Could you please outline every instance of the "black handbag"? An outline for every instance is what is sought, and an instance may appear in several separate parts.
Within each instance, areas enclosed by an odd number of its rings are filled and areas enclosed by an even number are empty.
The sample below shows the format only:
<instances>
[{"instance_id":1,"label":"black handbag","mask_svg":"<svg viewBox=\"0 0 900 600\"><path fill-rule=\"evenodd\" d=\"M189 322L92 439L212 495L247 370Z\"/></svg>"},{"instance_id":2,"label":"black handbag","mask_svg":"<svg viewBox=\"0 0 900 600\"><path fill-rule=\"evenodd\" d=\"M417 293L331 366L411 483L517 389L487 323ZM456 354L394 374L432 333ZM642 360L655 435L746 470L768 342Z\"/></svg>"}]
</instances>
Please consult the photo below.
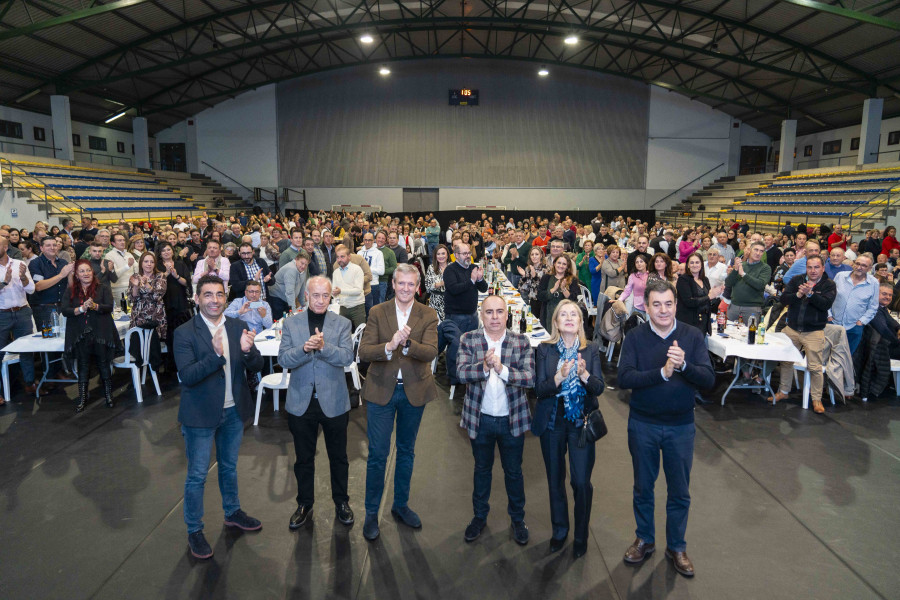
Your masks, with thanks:
<instances>
[{"instance_id":1,"label":"black handbag","mask_svg":"<svg viewBox=\"0 0 900 600\"><path fill-rule=\"evenodd\" d=\"M578 447L583 447L590 443L594 443L606 435L608 431L605 421L600 410L598 409L592 411L584 416L584 422L578 442Z\"/></svg>"}]
</instances>

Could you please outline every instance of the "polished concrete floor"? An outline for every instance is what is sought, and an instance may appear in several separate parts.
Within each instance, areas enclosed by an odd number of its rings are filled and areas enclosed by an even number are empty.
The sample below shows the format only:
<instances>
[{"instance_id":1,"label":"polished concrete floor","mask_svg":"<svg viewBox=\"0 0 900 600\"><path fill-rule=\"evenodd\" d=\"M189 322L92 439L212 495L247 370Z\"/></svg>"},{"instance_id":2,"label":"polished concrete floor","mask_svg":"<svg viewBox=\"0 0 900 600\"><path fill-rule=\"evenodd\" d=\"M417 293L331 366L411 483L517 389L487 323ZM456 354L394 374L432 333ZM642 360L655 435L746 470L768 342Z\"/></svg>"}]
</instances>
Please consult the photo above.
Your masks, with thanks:
<instances>
[{"instance_id":1,"label":"polished concrete floor","mask_svg":"<svg viewBox=\"0 0 900 600\"><path fill-rule=\"evenodd\" d=\"M18 394L0 415L0 599L89 598L507 598L775 598L900 598L900 510L900 404L891 391L883 399L831 408L822 416L800 409L798 397L772 408L759 396L737 391L724 407L714 404L698 407L688 551L698 572L691 581L677 575L660 550L641 566L625 566L621 555L635 536L631 502L632 473L626 442L627 393L617 390L613 371L600 401L611 433L598 444L591 536L587 556L573 561L570 543L560 554L548 554L550 530L546 480L538 440L528 434L524 463L530 544L519 548L511 538L499 460L495 468L493 502L487 529L476 543L464 544L462 533L471 516L472 455L446 394L426 408L418 439L410 505L421 515L424 525L418 532L400 526L383 510L380 539L370 544L361 537L366 449L364 408L353 409L349 431L350 495L359 522L348 529L335 521L328 486L327 459L320 439L314 523L294 533L286 527L294 507L293 449L284 414L273 413L271 401L265 401L260 426L246 428L239 465L242 507L265 524L259 533L240 533L224 528L214 463L210 468L206 497L206 534L216 553L210 561L196 561L188 554L181 508L186 460L177 421L178 389L173 377L163 377L164 395L137 405L125 375L116 375L118 405L112 410L95 400L84 414L74 416L71 399L57 392L37 403ZM663 541L665 484L662 474L657 486L657 533ZM385 506L390 507L392 471L389 467Z\"/></svg>"}]
</instances>

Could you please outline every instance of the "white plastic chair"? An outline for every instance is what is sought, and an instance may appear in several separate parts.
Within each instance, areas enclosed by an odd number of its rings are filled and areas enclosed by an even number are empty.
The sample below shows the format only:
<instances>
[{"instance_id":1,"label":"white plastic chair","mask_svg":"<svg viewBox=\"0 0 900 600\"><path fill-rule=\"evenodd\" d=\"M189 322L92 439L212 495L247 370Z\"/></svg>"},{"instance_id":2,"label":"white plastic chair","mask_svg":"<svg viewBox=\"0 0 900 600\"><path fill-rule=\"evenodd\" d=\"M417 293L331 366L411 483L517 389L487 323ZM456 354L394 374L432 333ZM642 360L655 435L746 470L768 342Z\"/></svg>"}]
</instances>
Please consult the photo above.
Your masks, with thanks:
<instances>
[{"instance_id":1,"label":"white plastic chair","mask_svg":"<svg viewBox=\"0 0 900 600\"><path fill-rule=\"evenodd\" d=\"M896 395L900 396L900 360L895 359L891 359L891 371L894 377L895 393ZM4 381L6 381L6 376L4 372Z\"/></svg>"},{"instance_id":2,"label":"white plastic chair","mask_svg":"<svg viewBox=\"0 0 900 600\"><path fill-rule=\"evenodd\" d=\"M258 388L254 421L253 425L257 427L259 417L263 393L265 389L271 389L273 394L274 404L274 411L279 411L279 396L280 390L287 390L289 386L290 376L290 372L286 369L281 373L274 373L261 378Z\"/></svg>"},{"instance_id":3,"label":"white plastic chair","mask_svg":"<svg viewBox=\"0 0 900 600\"><path fill-rule=\"evenodd\" d=\"M359 372L358 366L359 360L359 346L363 332L365 328L366 324L362 324L357 327L352 337L354 353L354 361L343 370L347 373L350 373L356 390L361 390L361 385L362 377ZM362 404L362 400L360 396L360 405Z\"/></svg>"},{"instance_id":4,"label":"white plastic chair","mask_svg":"<svg viewBox=\"0 0 900 600\"><path fill-rule=\"evenodd\" d=\"M13 353L6 353L3 358L2 363L2 373L4 397L8 401L10 398L9 365L19 363L21 359L19 354Z\"/></svg>"},{"instance_id":5,"label":"white plastic chair","mask_svg":"<svg viewBox=\"0 0 900 600\"><path fill-rule=\"evenodd\" d=\"M132 371L132 379L138 404L143 402L141 380L141 369L132 359L130 352L131 339L133 334L137 333L141 347L142 362L146 362L146 358L143 352L144 342L143 328L132 327L125 333L125 348L124 355L120 357L115 357L111 363L114 368L129 369Z\"/></svg>"},{"instance_id":6,"label":"white plastic chair","mask_svg":"<svg viewBox=\"0 0 900 600\"><path fill-rule=\"evenodd\" d=\"M449 399L452 400L454 396L455 392L455 384L451 384L450 389L449 395ZM431 368L433 375L436 371L437 357L434 358L431 364Z\"/></svg>"},{"instance_id":7,"label":"white plastic chair","mask_svg":"<svg viewBox=\"0 0 900 600\"><path fill-rule=\"evenodd\" d=\"M141 353L143 365L141 369L142 374L141 383L144 384L146 380L146 375L149 370L158 396L162 396L158 380L157 374L149 363L150 349L153 330L149 329L142 329L142 349Z\"/></svg>"},{"instance_id":8,"label":"white plastic chair","mask_svg":"<svg viewBox=\"0 0 900 600\"><path fill-rule=\"evenodd\" d=\"M579 283L579 285L589 316L597 316L597 308L594 304L590 290L585 286Z\"/></svg>"},{"instance_id":9,"label":"white plastic chair","mask_svg":"<svg viewBox=\"0 0 900 600\"><path fill-rule=\"evenodd\" d=\"M802 361L795 362L793 367L794 371L794 382L797 387L800 388L798 377L798 372L802 372L804 375L802 390L802 405L803 409L808 409L811 390L811 381L810 374L807 367L806 356ZM824 385L828 391L831 403L834 407L835 403L833 388L824 380ZM826 377L826 368L823 364L823 378Z\"/></svg>"}]
</instances>

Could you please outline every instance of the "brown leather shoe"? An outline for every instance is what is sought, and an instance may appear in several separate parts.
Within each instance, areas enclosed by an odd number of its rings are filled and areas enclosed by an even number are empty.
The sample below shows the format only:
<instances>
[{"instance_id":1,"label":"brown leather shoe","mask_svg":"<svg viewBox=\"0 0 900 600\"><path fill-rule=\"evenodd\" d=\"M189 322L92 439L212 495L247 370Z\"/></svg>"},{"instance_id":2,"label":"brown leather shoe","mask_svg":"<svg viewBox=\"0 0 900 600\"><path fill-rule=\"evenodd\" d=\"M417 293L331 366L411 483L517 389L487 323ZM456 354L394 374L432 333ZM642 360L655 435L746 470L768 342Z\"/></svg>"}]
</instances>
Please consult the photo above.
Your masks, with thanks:
<instances>
[{"instance_id":1,"label":"brown leather shoe","mask_svg":"<svg viewBox=\"0 0 900 600\"><path fill-rule=\"evenodd\" d=\"M6 400L2 397L0 397L0 407L4 406L6 404Z\"/></svg>"},{"instance_id":2,"label":"brown leather shoe","mask_svg":"<svg viewBox=\"0 0 900 600\"><path fill-rule=\"evenodd\" d=\"M643 562L645 559L655 551L655 544L646 542L640 538L636 538L635 542L625 551L624 560L627 563L635 564Z\"/></svg>"},{"instance_id":3,"label":"brown leather shoe","mask_svg":"<svg viewBox=\"0 0 900 600\"><path fill-rule=\"evenodd\" d=\"M37 389L37 385L33 383L24 386L24 390L27 395L34 395ZM48 394L48 389L46 385L41 387L40 395L44 396Z\"/></svg>"},{"instance_id":4,"label":"brown leather shoe","mask_svg":"<svg viewBox=\"0 0 900 600\"><path fill-rule=\"evenodd\" d=\"M823 414L825 411L824 407L821 401L822 400L814 400L813 403L813 409L815 413L819 414Z\"/></svg>"},{"instance_id":5,"label":"brown leather shoe","mask_svg":"<svg viewBox=\"0 0 900 600\"><path fill-rule=\"evenodd\" d=\"M672 560L675 570L682 575L686 577L693 577L695 572L691 561L685 552L675 552L666 547L665 554L666 557Z\"/></svg>"},{"instance_id":6,"label":"brown leather shoe","mask_svg":"<svg viewBox=\"0 0 900 600\"><path fill-rule=\"evenodd\" d=\"M786 400L789 396L789 394L784 394L779 391L775 393L774 397L767 397L767 401L774 404Z\"/></svg>"}]
</instances>

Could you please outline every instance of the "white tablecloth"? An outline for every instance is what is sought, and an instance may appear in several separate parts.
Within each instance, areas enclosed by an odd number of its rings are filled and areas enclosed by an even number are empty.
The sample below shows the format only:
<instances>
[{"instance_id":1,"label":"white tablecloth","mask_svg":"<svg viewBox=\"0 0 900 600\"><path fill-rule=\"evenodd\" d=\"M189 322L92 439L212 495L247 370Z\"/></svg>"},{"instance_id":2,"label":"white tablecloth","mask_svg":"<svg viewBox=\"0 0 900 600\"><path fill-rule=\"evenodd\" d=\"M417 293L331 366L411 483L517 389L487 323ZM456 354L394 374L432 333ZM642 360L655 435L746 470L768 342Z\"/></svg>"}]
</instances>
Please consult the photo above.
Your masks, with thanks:
<instances>
[{"instance_id":1,"label":"white tablecloth","mask_svg":"<svg viewBox=\"0 0 900 600\"><path fill-rule=\"evenodd\" d=\"M3 352L16 353L41 353L46 352L55 353L64 351L65 339L64 334L56 338L43 338L40 333L20 337L2 349ZM129 327L130 321L130 317L126 315L115 321L120 338L123 338Z\"/></svg>"},{"instance_id":2,"label":"white tablecloth","mask_svg":"<svg viewBox=\"0 0 900 600\"><path fill-rule=\"evenodd\" d=\"M746 341L747 328L743 327L740 335L735 327L730 326L726 328L726 334L730 337L724 337L714 333L706 339L709 351L723 359L732 356L754 360L779 361L802 361L803 357L787 336L782 333L772 332L767 332L765 338L765 344L748 345Z\"/></svg>"}]
</instances>

